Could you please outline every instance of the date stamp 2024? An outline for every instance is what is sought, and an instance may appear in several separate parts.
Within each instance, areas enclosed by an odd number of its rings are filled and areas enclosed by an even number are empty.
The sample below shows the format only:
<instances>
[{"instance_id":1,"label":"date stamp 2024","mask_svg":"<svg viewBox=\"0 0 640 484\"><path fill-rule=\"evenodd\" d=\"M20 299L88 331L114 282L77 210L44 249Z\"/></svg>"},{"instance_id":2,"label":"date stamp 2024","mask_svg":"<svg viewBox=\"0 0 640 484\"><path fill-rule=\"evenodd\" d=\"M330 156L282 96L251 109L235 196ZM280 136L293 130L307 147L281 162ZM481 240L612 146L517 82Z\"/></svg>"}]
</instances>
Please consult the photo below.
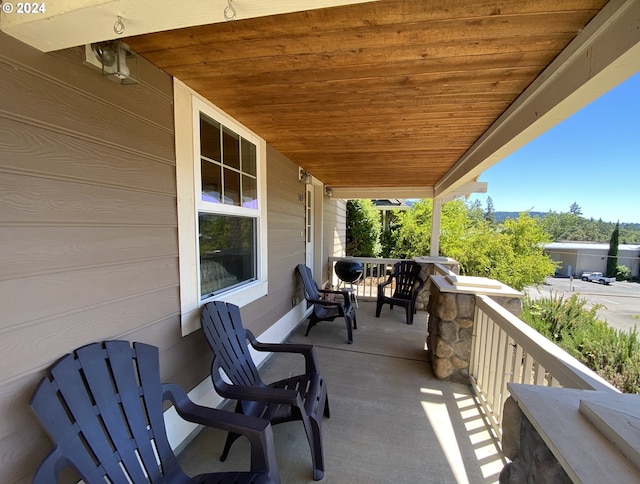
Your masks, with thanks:
<instances>
[{"instance_id":1,"label":"date stamp 2024","mask_svg":"<svg viewBox=\"0 0 640 484\"><path fill-rule=\"evenodd\" d=\"M1 8L3 13L8 14L14 13L17 14L42 14L46 13L46 4L43 2L19 2L15 3L3 2Z\"/></svg>"}]
</instances>

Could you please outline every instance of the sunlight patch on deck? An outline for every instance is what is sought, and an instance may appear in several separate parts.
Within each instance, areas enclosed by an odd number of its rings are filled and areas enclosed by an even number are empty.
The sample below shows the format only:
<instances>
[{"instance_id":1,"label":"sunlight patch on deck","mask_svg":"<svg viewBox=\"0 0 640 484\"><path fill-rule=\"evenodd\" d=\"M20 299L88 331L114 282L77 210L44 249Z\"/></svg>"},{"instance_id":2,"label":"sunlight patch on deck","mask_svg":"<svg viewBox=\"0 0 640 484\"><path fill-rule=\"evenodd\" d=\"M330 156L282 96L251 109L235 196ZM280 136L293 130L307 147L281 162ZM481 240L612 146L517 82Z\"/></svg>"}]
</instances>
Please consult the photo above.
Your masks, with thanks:
<instances>
[{"instance_id":1,"label":"sunlight patch on deck","mask_svg":"<svg viewBox=\"0 0 640 484\"><path fill-rule=\"evenodd\" d=\"M467 483L469 482L461 452L458 446L457 438L449 414L446 403L436 403L423 401L422 404L424 411L439 442L441 448L449 464L452 473L458 483ZM420 389L424 393L432 393L432 391L424 391L427 389Z\"/></svg>"},{"instance_id":2,"label":"sunlight patch on deck","mask_svg":"<svg viewBox=\"0 0 640 484\"><path fill-rule=\"evenodd\" d=\"M491 433L479 406L473 396L467 395L456 395L456 402L475 455L480 467L485 482L498 482L499 475L507 461L502 455L498 442L493 434Z\"/></svg>"}]
</instances>

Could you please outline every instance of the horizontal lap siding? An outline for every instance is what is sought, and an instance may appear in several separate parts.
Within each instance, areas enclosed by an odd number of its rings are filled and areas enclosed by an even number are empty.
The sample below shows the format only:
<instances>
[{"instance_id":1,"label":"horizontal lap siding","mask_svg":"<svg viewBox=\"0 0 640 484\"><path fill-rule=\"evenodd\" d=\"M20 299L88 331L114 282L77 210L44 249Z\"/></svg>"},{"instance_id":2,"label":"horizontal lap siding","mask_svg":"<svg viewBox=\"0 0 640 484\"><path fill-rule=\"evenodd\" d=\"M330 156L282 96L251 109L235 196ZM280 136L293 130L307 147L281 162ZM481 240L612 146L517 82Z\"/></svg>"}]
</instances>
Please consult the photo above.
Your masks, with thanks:
<instances>
[{"instance_id":1,"label":"horizontal lap siding","mask_svg":"<svg viewBox=\"0 0 640 484\"><path fill-rule=\"evenodd\" d=\"M180 337L178 255L172 84L169 77L142 60L139 85L119 86L83 63L83 47L44 55L0 33L0 77L5 95L0 99L0 305L4 310L0 325L0 482L27 482L51 444L27 404L44 370L63 354L89 342L115 338L146 342L160 347L162 378L179 383L189 390L207 377L211 355L199 331L184 338ZM300 290L293 268L304 260L304 184L298 180L298 166L268 146L267 163L269 295L242 309L246 325L259 334L291 310L291 297Z\"/></svg>"},{"instance_id":2,"label":"horizontal lap siding","mask_svg":"<svg viewBox=\"0 0 640 484\"><path fill-rule=\"evenodd\" d=\"M338 257L346 255L346 202L343 200L329 199L325 198L323 225L323 254L327 255L322 264L327 264L323 270L324 280L332 280L331 270L328 265L328 257L334 256Z\"/></svg>"},{"instance_id":3,"label":"horizontal lap siding","mask_svg":"<svg viewBox=\"0 0 640 484\"><path fill-rule=\"evenodd\" d=\"M89 342L117 338L147 342L160 347L162 377L191 389L207 376L210 356L200 333L183 339L180 334L179 287L172 79L141 59L139 85L122 87L83 63L84 47L43 54L0 33L0 77L4 93L0 98L0 305L3 314L0 323L0 482L29 482L34 470L51 445L27 403L44 370L63 354Z\"/></svg>"},{"instance_id":4,"label":"horizontal lap siding","mask_svg":"<svg viewBox=\"0 0 640 484\"><path fill-rule=\"evenodd\" d=\"M292 298L298 289L298 285L295 272L296 265L305 261L305 247L303 234L305 211L304 198L304 183L298 180L298 167L276 150L268 145L267 150L267 197L268 217L267 221L268 241L268 270L269 284L267 296L258 300L242 309L243 323L257 335L263 332L292 309Z\"/></svg>"}]
</instances>

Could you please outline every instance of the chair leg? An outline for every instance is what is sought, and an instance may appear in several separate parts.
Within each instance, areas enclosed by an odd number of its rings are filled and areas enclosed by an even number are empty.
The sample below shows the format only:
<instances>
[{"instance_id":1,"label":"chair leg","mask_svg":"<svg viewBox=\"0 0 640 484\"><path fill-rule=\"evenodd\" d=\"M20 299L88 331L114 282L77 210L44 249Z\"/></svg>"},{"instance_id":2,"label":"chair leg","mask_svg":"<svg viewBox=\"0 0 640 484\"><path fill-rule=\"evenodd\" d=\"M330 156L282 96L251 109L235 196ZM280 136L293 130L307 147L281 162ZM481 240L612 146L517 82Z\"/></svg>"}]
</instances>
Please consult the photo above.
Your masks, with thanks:
<instances>
[{"instance_id":1,"label":"chair leg","mask_svg":"<svg viewBox=\"0 0 640 484\"><path fill-rule=\"evenodd\" d=\"M308 336L311 329L314 325L314 322L311 320L309 320L309 321L305 335L306 336Z\"/></svg>"},{"instance_id":2,"label":"chair leg","mask_svg":"<svg viewBox=\"0 0 640 484\"><path fill-rule=\"evenodd\" d=\"M407 305L406 310L406 312L407 324L413 324L413 311L411 305Z\"/></svg>"},{"instance_id":3,"label":"chair leg","mask_svg":"<svg viewBox=\"0 0 640 484\"><path fill-rule=\"evenodd\" d=\"M346 316L344 318L347 330L348 338L348 344L352 344L353 342L352 325L350 317Z\"/></svg>"},{"instance_id":4,"label":"chair leg","mask_svg":"<svg viewBox=\"0 0 640 484\"><path fill-rule=\"evenodd\" d=\"M317 481L322 479L324 476L324 464L322 444L322 434L321 421L312 415L307 417L303 417L303 422L311 451L313 470L313 479Z\"/></svg>"},{"instance_id":5,"label":"chair leg","mask_svg":"<svg viewBox=\"0 0 640 484\"><path fill-rule=\"evenodd\" d=\"M224 462L227 458L230 450L233 444L241 435L230 432L228 434L222 454L220 458L220 461Z\"/></svg>"},{"instance_id":6,"label":"chair leg","mask_svg":"<svg viewBox=\"0 0 640 484\"><path fill-rule=\"evenodd\" d=\"M228 432L222 454L219 460L224 462L227 458L230 450L233 444L241 435L232 432ZM241 401L237 401L236 406L234 412L242 414L243 413L242 409L242 405Z\"/></svg>"},{"instance_id":7,"label":"chair leg","mask_svg":"<svg viewBox=\"0 0 640 484\"><path fill-rule=\"evenodd\" d=\"M376 308L376 312L375 316L379 318L383 304L384 304L382 301L378 300L377 303Z\"/></svg>"}]
</instances>

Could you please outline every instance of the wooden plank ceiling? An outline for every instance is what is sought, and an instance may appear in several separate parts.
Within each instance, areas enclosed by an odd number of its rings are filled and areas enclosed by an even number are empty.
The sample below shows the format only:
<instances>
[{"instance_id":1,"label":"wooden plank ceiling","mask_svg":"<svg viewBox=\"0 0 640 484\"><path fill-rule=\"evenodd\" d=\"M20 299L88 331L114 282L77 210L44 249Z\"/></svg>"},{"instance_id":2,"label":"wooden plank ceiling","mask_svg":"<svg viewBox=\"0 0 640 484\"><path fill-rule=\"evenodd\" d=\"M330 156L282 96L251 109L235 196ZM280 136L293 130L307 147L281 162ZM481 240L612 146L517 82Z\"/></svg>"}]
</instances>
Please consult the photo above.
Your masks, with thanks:
<instances>
[{"instance_id":1,"label":"wooden plank ceiling","mask_svg":"<svg viewBox=\"0 0 640 484\"><path fill-rule=\"evenodd\" d=\"M326 184L333 187L433 187L486 130L597 13L607 0L383 0L374 2L160 32L126 39L133 49L210 100Z\"/></svg>"}]
</instances>

